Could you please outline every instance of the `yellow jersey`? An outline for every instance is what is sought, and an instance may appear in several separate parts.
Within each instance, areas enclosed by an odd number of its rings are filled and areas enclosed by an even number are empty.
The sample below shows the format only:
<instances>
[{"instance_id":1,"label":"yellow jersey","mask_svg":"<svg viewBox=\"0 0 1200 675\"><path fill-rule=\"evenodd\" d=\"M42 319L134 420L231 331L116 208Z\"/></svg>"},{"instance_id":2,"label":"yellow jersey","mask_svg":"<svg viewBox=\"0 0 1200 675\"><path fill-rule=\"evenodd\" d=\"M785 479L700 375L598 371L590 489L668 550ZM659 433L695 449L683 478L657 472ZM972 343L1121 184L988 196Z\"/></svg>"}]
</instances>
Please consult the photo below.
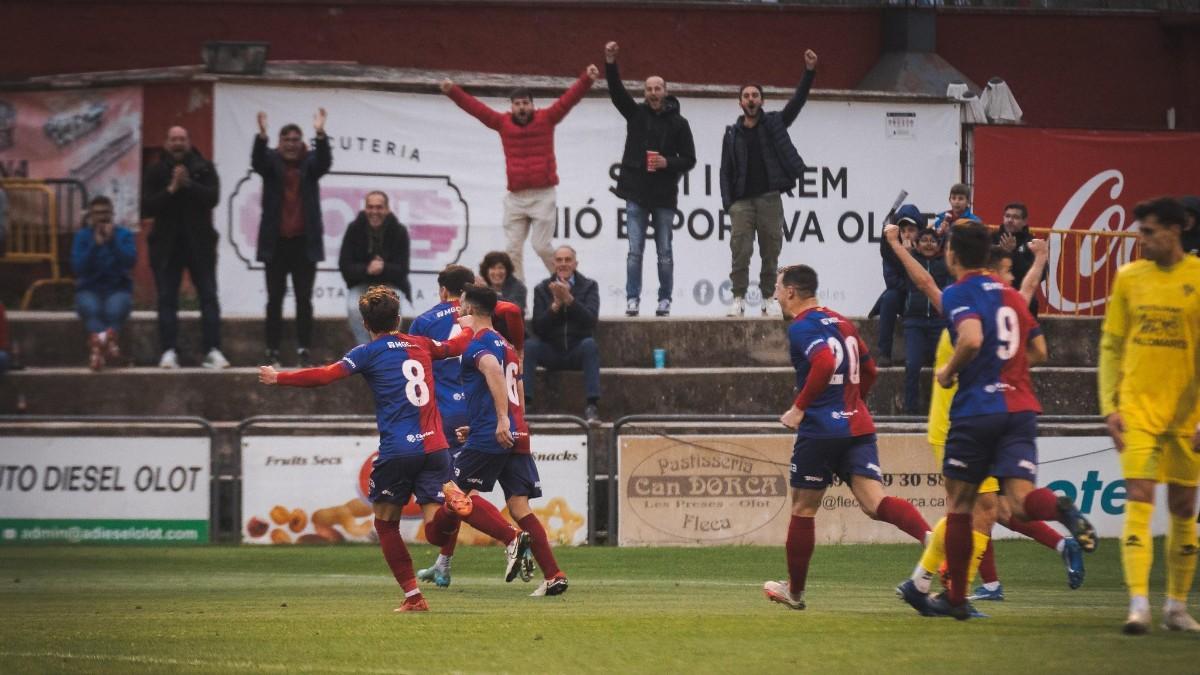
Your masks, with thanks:
<instances>
[{"instance_id":1,"label":"yellow jersey","mask_svg":"<svg viewBox=\"0 0 1200 675\"><path fill-rule=\"evenodd\" d=\"M1120 412L1126 427L1155 434L1191 434L1200 422L1200 258L1188 256L1166 270L1147 260L1137 260L1121 267L1115 280L1103 324L1099 374L1100 406L1103 415Z\"/></svg>"},{"instance_id":2,"label":"yellow jersey","mask_svg":"<svg viewBox=\"0 0 1200 675\"><path fill-rule=\"evenodd\" d=\"M951 388L943 388L937 383L936 372L949 363L955 351L950 338L948 330L943 330L940 336L936 350L934 369L934 377L932 385L927 437L930 444L936 446L944 446L948 435L950 424L950 409L957 387L957 380Z\"/></svg>"}]
</instances>

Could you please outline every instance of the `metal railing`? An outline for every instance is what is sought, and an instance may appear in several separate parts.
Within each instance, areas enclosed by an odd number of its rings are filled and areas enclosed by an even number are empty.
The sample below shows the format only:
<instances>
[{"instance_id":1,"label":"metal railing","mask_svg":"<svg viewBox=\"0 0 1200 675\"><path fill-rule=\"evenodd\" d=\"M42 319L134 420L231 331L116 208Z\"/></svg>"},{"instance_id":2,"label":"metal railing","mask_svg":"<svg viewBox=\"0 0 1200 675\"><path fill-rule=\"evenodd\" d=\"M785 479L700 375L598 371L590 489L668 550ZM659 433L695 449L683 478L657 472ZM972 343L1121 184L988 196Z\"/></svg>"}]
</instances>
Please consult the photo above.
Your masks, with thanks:
<instances>
[{"instance_id":1,"label":"metal railing","mask_svg":"<svg viewBox=\"0 0 1200 675\"><path fill-rule=\"evenodd\" d=\"M1136 232L1119 231L1066 230L1043 228L1030 228L1033 233L1047 240L1049 249L1048 272L1038 294L1049 313L1078 316L1100 316L1104 313L1118 267L1141 257L1141 246Z\"/></svg>"},{"instance_id":2,"label":"metal railing","mask_svg":"<svg viewBox=\"0 0 1200 675\"><path fill-rule=\"evenodd\" d=\"M7 244L6 250L0 262L23 264L49 264L50 276L35 281L26 290L21 301L21 310L28 309L37 288L46 285L70 283L70 279L64 276L61 269L59 241L62 203L58 194L65 188L69 190L75 181L54 182L28 179L0 179L0 186L7 194L9 205L9 216Z\"/></svg>"}]
</instances>

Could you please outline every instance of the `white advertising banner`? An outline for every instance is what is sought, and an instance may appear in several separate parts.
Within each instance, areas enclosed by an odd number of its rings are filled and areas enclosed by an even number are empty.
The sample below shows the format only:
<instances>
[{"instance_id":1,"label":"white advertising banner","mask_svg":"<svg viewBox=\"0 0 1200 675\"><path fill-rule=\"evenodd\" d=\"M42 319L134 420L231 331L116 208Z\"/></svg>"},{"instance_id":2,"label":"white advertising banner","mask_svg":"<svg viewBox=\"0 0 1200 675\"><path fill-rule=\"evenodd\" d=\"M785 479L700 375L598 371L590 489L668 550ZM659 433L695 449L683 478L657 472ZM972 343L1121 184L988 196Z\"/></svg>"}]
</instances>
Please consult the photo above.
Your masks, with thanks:
<instances>
[{"instance_id":1,"label":"white advertising banner","mask_svg":"<svg viewBox=\"0 0 1200 675\"><path fill-rule=\"evenodd\" d=\"M318 106L326 108L333 151L333 172L321 181L326 260L320 264L314 294L315 312L326 317L345 314L345 284L336 269L341 239L369 190L386 191L397 217L407 226L412 242L411 265L415 309L422 311L437 302L436 273L450 262L476 268L486 251L505 248L500 216L506 188L504 159L498 136L441 95L376 92L362 90L216 84L214 157L222 175L222 196L216 220L221 233L219 273L225 315L261 316L266 298L262 265L255 260L262 182L249 168L257 111L267 112L272 146L280 126L295 121L311 136L311 116ZM882 289L878 244L887 210L901 188L926 212L945 208L949 186L959 180L960 125L957 104L809 101L790 132L810 171L792 196L784 195L785 221L781 264L807 263L821 274L821 299L849 315L865 315ZM580 272L600 282L602 315L620 315L624 311L627 242L624 225L624 203L610 192L624 143L625 122L606 96L585 98L559 125L555 139L559 178L556 242L569 243L579 251ZM722 316L729 304L729 216L720 208L719 173L722 133L740 112L734 95L724 98L683 98L680 106L694 133L698 163L681 184L673 239L675 316ZM649 241L643 266L643 306L653 306L658 289L653 241ZM528 246L524 256L531 287L547 275ZM746 298L753 308L762 300L755 284ZM486 98L488 105L507 110L507 100ZM749 277L756 281L760 267L755 256ZM768 109L780 108L784 102L771 100Z\"/></svg>"},{"instance_id":2,"label":"white advertising banner","mask_svg":"<svg viewBox=\"0 0 1200 675\"><path fill-rule=\"evenodd\" d=\"M46 541L78 543L197 543L209 540L210 488L210 443L209 438L8 436L0 439L0 544Z\"/></svg>"},{"instance_id":3,"label":"white advertising banner","mask_svg":"<svg viewBox=\"0 0 1200 675\"><path fill-rule=\"evenodd\" d=\"M378 446L378 436L254 436L243 437L242 456L242 541L249 543L268 544L362 542L375 540L371 507L366 499L371 468ZM586 436L532 435L532 448L541 480L543 496L530 502L554 544L583 544L587 541L588 483ZM420 509L411 498L401 521L401 534L410 542L425 542ZM464 524L460 532L460 544L492 544L490 539ZM501 490L498 486L485 497L508 515Z\"/></svg>"}]
</instances>

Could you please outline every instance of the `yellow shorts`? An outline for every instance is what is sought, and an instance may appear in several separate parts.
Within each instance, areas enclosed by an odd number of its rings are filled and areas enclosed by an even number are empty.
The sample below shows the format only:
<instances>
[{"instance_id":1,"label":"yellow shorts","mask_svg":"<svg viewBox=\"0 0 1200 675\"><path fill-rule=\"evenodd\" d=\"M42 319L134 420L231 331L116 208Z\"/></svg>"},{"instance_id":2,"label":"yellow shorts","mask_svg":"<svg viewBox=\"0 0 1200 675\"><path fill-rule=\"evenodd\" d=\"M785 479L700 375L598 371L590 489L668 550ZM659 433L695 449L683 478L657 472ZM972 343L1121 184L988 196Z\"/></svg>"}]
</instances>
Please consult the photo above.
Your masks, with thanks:
<instances>
[{"instance_id":1,"label":"yellow shorts","mask_svg":"<svg viewBox=\"0 0 1200 675\"><path fill-rule=\"evenodd\" d=\"M995 477L988 477L979 486L977 492L979 494L999 493L1000 489L999 482ZM935 460L937 470L941 470L944 459L945 445L931 445Z\"/></svg>"},{"instance_id":2,"label":"yellow shorts","mask_svg":"<svg viewBox=\"0 0 1200 675\"><path fill-rule=\"evenodd\" d=\"M1193 450L1190 436L1171 433L1158 435L1130 428L1124 435L1125 448L1120 454L1123 477L1127 479L1142 479L1193 487L1200 485L1200 453Z\"/></svg>"}]
</instances>

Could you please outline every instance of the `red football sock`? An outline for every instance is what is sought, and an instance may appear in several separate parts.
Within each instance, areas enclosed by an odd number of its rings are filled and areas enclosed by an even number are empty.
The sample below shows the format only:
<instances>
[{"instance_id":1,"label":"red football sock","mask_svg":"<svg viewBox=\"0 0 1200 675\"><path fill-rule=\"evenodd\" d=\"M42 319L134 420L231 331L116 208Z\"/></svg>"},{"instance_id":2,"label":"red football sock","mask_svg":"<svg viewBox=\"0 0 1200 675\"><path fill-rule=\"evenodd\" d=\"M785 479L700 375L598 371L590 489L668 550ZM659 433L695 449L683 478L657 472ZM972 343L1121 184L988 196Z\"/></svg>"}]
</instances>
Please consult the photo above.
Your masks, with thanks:
<instances>
[{"instance_id":1,"label":"red football sock","mask_svg":"<svg viewBox=\"0 0 1200 675\"><path fill-rule=\"evenodd\" d=\"M980 563L979 570L980 579L985 583L993 583L998 581L998 575L995 563L994 555L994 551L991 539L990 538Z\"/></svg>"},{"instance_id":2,"label":"red football sock","mask_svg":"<svg viewBox=\"0 0 1200 675\"><path fill-rule=\"evenodd\" d=\"M918 541L923 543L927 532L931 529L919 512L911 503L903 499L889 496L882 499L876 510L878 519L893 525Z\"/></svg>"},{"instance_id":3,"label":"red football sock","mask_svg":"<svg viewBox=\"0 0 1200 675\"><path fill-rule=\"evenodd\" d=\"M947 517L945 540L946 557L950 578L950 584L947 595L949 602L956 607L966 602L966 589L968 582L967 576L973 551L974 538L972 530L972 517L970 513L960 514L950 513Z\"/></svg>"},{"instance_id":4,"label":"red football sock","mask_svg":"<svg viewBox=\"0 0 1200 675\"><path fill-rule=\"evenodd\" d=\"M1056 550L1063 536L1041 520L1033 521L1022 521L1017 518L1012 518L1007 522L1001 523L1013 531L1028 537L1049 548Z\"/></svg>"},{"instance_id":5,"label":"red football sock","mask_svg":"<svg viewBox=\"0 0 1200 675\"><path fill-rule=\"evenodd\" d=\"M517 536L517 530L510 525L503 517L498 509L479 495L470 496L474 506L471 514L465 519L471 526L489 536L505 544L509 543Z\"/></svg>"},{"instance_id":6,"label":"red football sock","mask_svg":"<svg viewBox=\"0 0 1200 675\"><path fill-rule=\"evenodd\" d=\"M399 521L389 521L376 518L374 524L385 559L395 578L407 595L418 589L410 555L399 531Z\"/></svg>"},{"instance_id":7,"label":"red football sock","mask_svg":"<svg viewBox=\"0 0 1200 675\"><path fill-rule=\"evenodd\" d=\"M805 590L807 571L815 547L815 519L811 517L803 517L793 515L790 520L785 548L789 575L789 590L794 595Z\"/></svg>"},{"instance_id":8,"label":"red football sock","mask_svg":"<svg viewBox=\"0 0 1200 675\"><path fill-rule=\"evenodd\" d=\"M1028 493L1023 502L1026 521L1056 521L1060 518L1057 506L1057 495L1052 491L1046 488L1039 488Z\"/></svg>"},{"instance_id":9,"label":"red football sock","mask_svg":"<svg viewBox=\"0 0 1200 675\"><path fill-rule=\"evenodd\" d=\"M450 535L446 543L441 546L440 553L445 556L450 558L454 554L458 538L459 528L456 526L454 530Z\"/></svg>"},{"instance_id":10,"label":"red football sock","mask_svg":"<svg viewBox=\"0 0 1200 675\"><path fill-rule=\"evenodd\" d=\"M425 524L425 535L428 542L436 546L446 546L448 541L452 542L456 537L461 522L458 516L444 507L437 510L432 520Z\"/></svg>"},{"instance_id":11,"label":"red football sock","mask_svg":"<svg viewBox=\"0 0 1200 675\"><path fill-rule=\"evenodd\" d=\"M561 572L552 552L548 538L543 526L535 514L530 513L518 521L521 528L530 535L532 552L538 565L543 571L545 579L551 579Z\"/></svg>"}]
</instances>

